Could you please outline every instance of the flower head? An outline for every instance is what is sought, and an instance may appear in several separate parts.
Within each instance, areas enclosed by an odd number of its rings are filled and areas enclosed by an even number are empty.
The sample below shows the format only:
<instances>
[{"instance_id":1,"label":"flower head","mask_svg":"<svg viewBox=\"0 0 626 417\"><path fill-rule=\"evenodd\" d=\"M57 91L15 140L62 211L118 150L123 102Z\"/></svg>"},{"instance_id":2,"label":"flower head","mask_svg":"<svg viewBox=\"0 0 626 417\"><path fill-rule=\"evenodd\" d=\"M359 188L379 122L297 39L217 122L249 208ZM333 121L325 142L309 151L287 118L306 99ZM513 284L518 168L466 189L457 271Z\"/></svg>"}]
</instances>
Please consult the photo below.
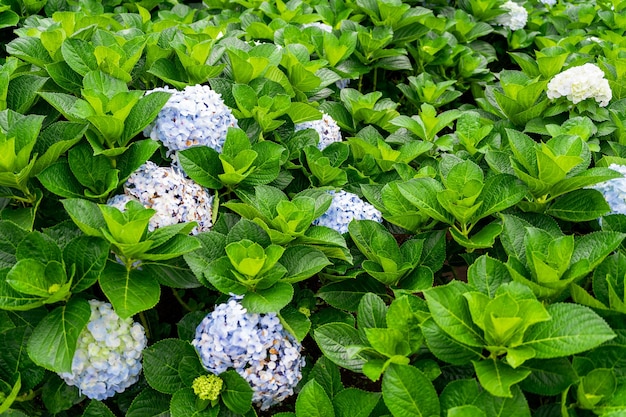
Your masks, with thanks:
<instances>
[{"instance_id":1,"label":"flower head","mask_svg":"<svg viewBox=\"0 0 626 417\"><path fill-rule=\"evenodd\" d=\"M527 22L528 17L528 13L524 7L510 0L509 0L500 7L508 13L501 14L496 18L496 22L500 25L508 28L513 31L518 30L524 28Z\"/></svg>"},{"instance_id":2,"label":"flower head","mask_svg":"<svg viewBox=\"0 0 626 417\"><path fill-rule=\"evenodd\" d=\"M193 233L210 230L212 223L212 210L213 198L207 190L183 175L177 170L172 168L160 167L149 160L129 177L124 186L124 194L115 196L106 203L123 211L127 201L136 200L145 207L157 210L151 219L148 227L150 231L162 226L194 221L198 223Z\"/></svg>"},{"instance_id":3,"label":"flower head","mask_svg":"<svg viewBox=\"0 0 626 417\"><path fill-rule=\"evenodd\" d=\"M210 375L205 375L195 378L192 384L192 388L195 394L202 400L206 400L213 401L217 399L222 389L223 385L223 380L217 376L213 374L208 374Z\"/></svg>"},{"instance_id":4,"label":"flower head","mask_svg":"<svg viewBox=\"0 0 626 417\"><path fill-rule=\"evenodd\" d=\"M609 168L622 174L622 177L608 180L593 186L593 188L601 192L609 205L612 212L608 214L626 214L626 166L623 165L611 164Z\"/></svg>"},{"instance_id":5,"label":"flower head","mask_svg":"<svg viewBox=\"0 0 626 417\"><path fill-rule=\"evenodd\" d=\"M250 314L239 302L240 297L234 296L226 303L219 305L203 319L196 330L196 335L192 343L199 353L203 366L210 372L217 375L229 369L233 369L248 381L253 390L253 401L264 410L293 394L293 390L302 377L301 368L304 364L304 359L300 356L301 345L284 329L275 313L261 314Z\"/></svg>"},{"instance_id":6,"label":"flower head","mask_svg":"<svg viewBox=\"0 0 626 417\"><path fill-rule=\"evenodd\" d=\"M294 126L295 131L301 131L309 128L315 130L319 136L319 141L317 145L318 149L322 150L333 142L338 142L342 141L342 137L340 129L336 121L330 116L325 113L322 113L322 119L299 123Z\"/></svg>"},{"instance_id":7,"label":"flower head","mask_svg":"<svg viewBox=\"0 0 626 417\"><path fill-rule=\"evenodd\" d=\"M91 313L90 320L79 336L77 346L72 363L72 371L58 374L67 384L78 387L82 394L92 399L103 400L123 391L138 380L140 372L142 368L141 361L142 352L147 342L143 327L130 318L123 320L113 311L111 304L94 300L90 300Z\"/></svg>"},{"instance_id":8,"label":"flower head","mask_svg":"<svg viewBox=\"0 0 626 417\"><path fill-rule=\"evenodd\" d=\"M553 77L548 84L547 89L547 95L549 99L555 99L564 96L574 104L576 104L588 98L592 98L597 101L601 107L607 106L612 97L612 92L602 70L594 64L588 63L583 65L570 68Z\"/></svg>"},{"instance_id":9,"label":"flower head","mask_svg":"<svg viewBox=\"0 0 626 417\"><path fill-rule=\"evenodd\" d=\"M220 95L207 86L203 85L186 86L181 92L167 88L156 89L152 91L163 91L174 92L159 113L155 121L144 131L145 135L161 142L167 149L167 155L175 159L175 152L197 145L204 145L212 148L219 152L222 150L228 128L237 126L237 121L230 110L224 103Z\"/></svg>"},{"instance_id":10,"label":"flower head","mask_svg":"<svg viewBox=\"0 0 626 417\"><path fill-rule=\"evenodd\" d=\"M349 223L353 220L370 220L382 222L382 214L375 207L359 198L357 195L342 190L336 193L331 191L333 198L332 202L328 210L321 216L317 219L313 221L313 225L327 226L343 234L347 232Z\"/></svg>"}]
</instances>

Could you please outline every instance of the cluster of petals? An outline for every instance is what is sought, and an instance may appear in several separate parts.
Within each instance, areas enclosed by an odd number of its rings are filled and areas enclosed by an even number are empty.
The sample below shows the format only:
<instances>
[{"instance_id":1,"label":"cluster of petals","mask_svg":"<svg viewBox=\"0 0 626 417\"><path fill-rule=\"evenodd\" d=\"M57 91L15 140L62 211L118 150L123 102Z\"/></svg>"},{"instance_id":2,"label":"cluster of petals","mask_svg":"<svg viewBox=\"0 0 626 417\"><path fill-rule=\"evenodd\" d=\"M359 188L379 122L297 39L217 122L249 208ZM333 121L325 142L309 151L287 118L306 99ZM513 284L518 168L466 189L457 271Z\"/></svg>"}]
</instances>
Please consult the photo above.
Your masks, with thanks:
<instances>
[{"instance_id":1,"label":"cluster of petals","mask_svg":"<svg viewBox=\"0 0 626 417\"><path fill-rule=\"evenodd\" d=\"M525 28L528 18L528 13L524 7L513 1L509 0L500 7L507 12L500 15L496 18L496 22L500 25L508 28L513 31Z\"/></svg>"},{"instance_id":2,"label":"cluster of petals","mask_svg":"<svg viewBox=\"0 0 626 417\"><path fill-rule=\"evenodd\" d=\"M213 312L207 315L197 327L195 337L192 343L198 352L205 370L217 375L232 368L249 383L253 391L253 402L264 410L293 394L293 389L302 378L301 369L304 364L304 359L301 355L301 346L283 327L275 313L261 314L250 314L239 302L240 297L234 296L227 302L216 306Z\"/></svg>"},{"instance_id":3,"label":"cluster of petals","mask_svg":"<svg viewBox=\"0 0 626 417\"><path fill-rule=\"evenodd\" d=\"M612 92L609 85L608 80L604 78L605 74L596 64L587 63L583 65L572 67L558 74L551 79L547 87L547 95L549 99L555 99L561 97L567 97L574 105L586 99L591 98L595 99L601 107L607 106L612 97Z\"/></svg>"},{"instance_id":4,"label":"cluster of petals","mask_svg":"<svg viewBox=\"0 0 626 417\"><path fill-rule=\"evenodd\" d=\"M611 214L626 214L626 165L611 164L609 168L622 174L624 176L602 182L593 186L593 188L601 192L608 204L611 210Z\"/></svg>"},{"instance_id":5,"label":"cluster of petals","mask_svg":"<svg viewBox=\"0 0 626 417\"><path fill-rule=\"evenodd\" d=\"M123 391L137 381L142 368L141 359L143 350L146 346L147 341L143 327L129 318L123 320L113 310L111 304L95 300L90 300L91 313L90 320L79 336L76 350L72 362L71 372L60 373L59 376L69 385L78 387L81 393L89 398L97 400L103 400Z\"/></svg>"},{"instance_id":6,"label":"cluster of petals","mask_svg":"<svg viewBox=\"0 0 626 417\"><path fill-rule=\"evenodd\" d=\"M207 231L212 227L212 210L213 198L206 189L185 176L175 168L167 167L160 167L149 160L130 176L123 187L124 193L110 198L107 204L124 211L127 202L131 200L137 201L147 208L154 209L156 212L150 220L148 228L151 231L163 226L195 221L197 224L192 233Z\"/></svg>"},{"instance_id":7,"label":"cluster of petals","mask_svg":"<svg viewBox=\"0 0 626 417\"><path fill-rule=\"evenodd\" d=\"M353 220L372 220L378 222L382 222L382 213L369 203L362 200L358 195L341 190L338 192L330 191L333 197L332 203L326 212L321 216L312 222L314 225L330 227L342 234L348 232L348 225Z\"/></svg>"},{"instance_id":8,"label":"cluster of petals","mask_svg":"<svg viewBox=\"0 0 626 417\"><path fill-rule=\"evenodd\" d=\"M319 141L317 145L318 149L322 150L332 143L342 141L342 137L340 129L336 121L332 117L325 113L321 113L323 118L311 121L299 123L294 126L295 131L299 131L307 129L313 129L319 134Z\"/></svg>"},{"instance_id":9,"label":"cluster of petals","mask_svg":"<svg viewBox=\"0 0 626 417\"><path fill-rule=\"evenodd\" d=\"M175 152L194 146L204 145L221 152L226 136L229 127L237 127L237 121L229 107L224 102L219 94L206 85L186 86L181 92L166 87L156 89L151 91L164 91L172 93L168 101L161 110L153 123L144 131L145 135L161 142L167 149L167 156L176 159Z\"/></svg>"}]
</instances>

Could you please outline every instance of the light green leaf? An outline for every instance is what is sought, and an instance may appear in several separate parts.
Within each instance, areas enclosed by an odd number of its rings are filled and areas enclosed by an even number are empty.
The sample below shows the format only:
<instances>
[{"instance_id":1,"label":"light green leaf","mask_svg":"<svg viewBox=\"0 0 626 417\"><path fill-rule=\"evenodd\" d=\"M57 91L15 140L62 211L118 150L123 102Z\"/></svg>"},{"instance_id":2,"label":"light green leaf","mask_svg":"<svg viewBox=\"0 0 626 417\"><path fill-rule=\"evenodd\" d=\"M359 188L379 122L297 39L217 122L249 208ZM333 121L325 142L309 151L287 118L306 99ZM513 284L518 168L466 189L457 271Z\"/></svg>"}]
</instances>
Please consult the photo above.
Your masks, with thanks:
<instances>
[{"instance_id":1,"label":"light green leaf","mask_svg":"<svg viewBox=\"0 0 626 417\"><path fill-rule=\"evenodd\" d=\"M388 367L383 376L382 387L383 400L392 413L394 417L423 417L438 416L440 413L440 406L437 394L430 380L418 369L409 365L399 365L391 363Z\"/></svg>"},{"instance_id":2,"label":"light green leaf","mask_svg":"<svg viewBox=\"0 0 626 417\"><path fill-rule=\"evenodd\" d=\"M155 306L159 300L160 296L160 285L154 276L138 269L127 270L123 265L112 262L108 262L102 272L99 280L102 290L113 306L116 313L122 318L126 318L142 311L147 310Z\"/></svg>"},{"instance_id":3,"label":"light green leaf","mask_svg":"<svg viewBox=\"0 0 626 417\"><path fill-rule=\"evenodd\" d=\"M363 344L362 343L357 330L353 327L345 323L341 323L336 322L322 325L314 330L313 337L316 342L325 356L337 365L356 372L360 372L366 360L358 355L352 355L349 351L349 347Z\"/></svg>"},{"instance_id":4,"label":"light green leaf","mask_svg":"<svg viewBox=\"0 0 626 417\"><path fill-rule=\"evenodd\" d=\"M298 395L296 402L296 417L335 417L335 414L333 406L328 396L321 385L314 379L307 382Z\"/></svg>"},{"instance_id":5,"label":"light green leaf","mask_svg":"<svg viewBox=\"0 0 626 417\"><path fill-rule=\"evenodd\" d=\"M515 385L526 378L530 374L530 370L522 369L514 369L500 361L487 359L485 360L476 360L472 361L478 379L483 387L491 394L498 397L513 397L511 390L511 386Z\"/></svg>"}]
</instances>

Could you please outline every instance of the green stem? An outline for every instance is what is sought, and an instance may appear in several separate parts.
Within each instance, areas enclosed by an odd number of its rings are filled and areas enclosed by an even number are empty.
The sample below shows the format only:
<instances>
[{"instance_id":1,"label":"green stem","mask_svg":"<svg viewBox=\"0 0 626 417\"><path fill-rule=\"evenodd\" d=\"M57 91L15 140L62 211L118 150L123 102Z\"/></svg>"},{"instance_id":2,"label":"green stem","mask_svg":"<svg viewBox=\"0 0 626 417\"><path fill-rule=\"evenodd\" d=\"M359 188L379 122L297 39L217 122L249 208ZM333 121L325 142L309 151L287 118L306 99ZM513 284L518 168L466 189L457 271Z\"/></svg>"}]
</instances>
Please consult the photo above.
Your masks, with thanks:
<instances>
[{"instance_id":1,"label":"green stem","mask_svg":"<svg viewBox=\"0 0 626 417\"><path fill-rule=\"evenodd\" d=\"M145 334L147 339L150 339L151 336L150 335L149 324L145 315L143 311L139 313L139 317L142 325L144 328Z\"/></svg>"}]
</instances>

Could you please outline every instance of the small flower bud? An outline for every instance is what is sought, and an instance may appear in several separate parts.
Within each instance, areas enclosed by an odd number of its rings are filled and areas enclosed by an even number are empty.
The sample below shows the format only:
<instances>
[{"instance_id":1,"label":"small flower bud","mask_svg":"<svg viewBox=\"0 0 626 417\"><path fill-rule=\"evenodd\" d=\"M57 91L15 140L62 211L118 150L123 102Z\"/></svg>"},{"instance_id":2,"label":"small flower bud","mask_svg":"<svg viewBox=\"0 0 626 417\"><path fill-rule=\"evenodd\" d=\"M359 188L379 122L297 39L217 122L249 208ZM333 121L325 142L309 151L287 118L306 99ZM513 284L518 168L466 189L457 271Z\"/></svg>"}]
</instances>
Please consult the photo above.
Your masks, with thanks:
<instances>
[{"instance_id":1,"label":"small flower bud","mask_svg":"<svg viewBox=\"0 0 626 417\"><path fill-rule=\"evenodd\" d=\"M215 401L218 397L222 389L223 385L223 380L217 376L212 374L211 374L198 377L193 381L192 386L195 394L202 400Z\"/></svg>"}]
</instances>

